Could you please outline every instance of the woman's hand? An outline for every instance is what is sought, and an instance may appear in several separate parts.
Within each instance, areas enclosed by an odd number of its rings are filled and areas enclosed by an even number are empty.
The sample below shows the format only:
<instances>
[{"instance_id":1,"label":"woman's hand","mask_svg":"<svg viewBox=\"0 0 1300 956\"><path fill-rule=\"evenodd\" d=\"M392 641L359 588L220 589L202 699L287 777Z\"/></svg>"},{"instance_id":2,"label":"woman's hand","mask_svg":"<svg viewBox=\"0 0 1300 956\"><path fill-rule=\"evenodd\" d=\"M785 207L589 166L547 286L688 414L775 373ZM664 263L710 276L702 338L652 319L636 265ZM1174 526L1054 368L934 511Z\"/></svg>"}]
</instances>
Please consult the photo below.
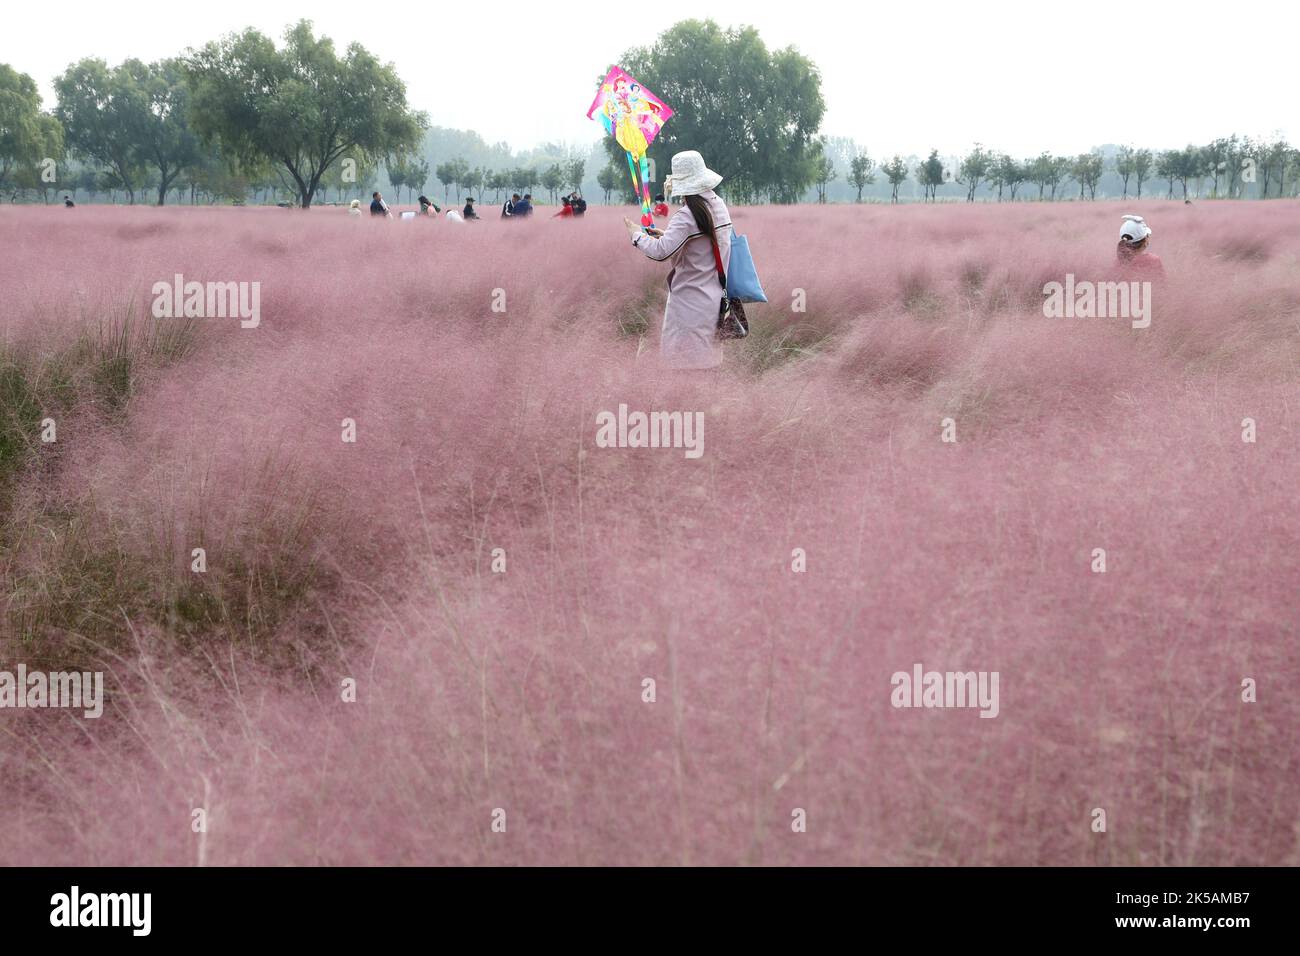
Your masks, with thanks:
<instances>
[{"instance_id":1,"label":"woman's hand","mask_svg":"<svg viewBox=\"0 0 1300 956\"><path fill-rule=\"evenodd\" d=\"M663 236L663 231L655 227L647 227L645 230L646 234L654 238L659 238Z\"/></svg>"},{"instance_id":2,"label":"woman's hand","mask_svg":"<svg viewBox=\"0 0 1300 956\"><path fill-rule=\"evenodd\" d=\"M625 217L624 222L629 234L629 238L634 241L642 232L640 225L634 222L629 218Z\"/></svg>"}]
</instances>

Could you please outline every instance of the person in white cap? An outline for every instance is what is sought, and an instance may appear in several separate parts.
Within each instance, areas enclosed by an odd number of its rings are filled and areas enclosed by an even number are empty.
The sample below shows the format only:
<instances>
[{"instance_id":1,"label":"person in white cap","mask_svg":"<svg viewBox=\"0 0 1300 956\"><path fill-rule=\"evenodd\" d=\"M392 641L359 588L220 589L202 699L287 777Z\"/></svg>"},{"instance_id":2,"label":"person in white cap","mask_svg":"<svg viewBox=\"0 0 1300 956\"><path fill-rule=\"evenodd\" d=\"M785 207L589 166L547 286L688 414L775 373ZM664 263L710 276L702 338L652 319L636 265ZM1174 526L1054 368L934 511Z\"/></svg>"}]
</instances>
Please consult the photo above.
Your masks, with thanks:
<instances>
[{"instance_id":1,"label":"person in white cap","mask_svg":"<svg viewBox=\"0 0 1300 956\"><path fill-rule=\"evenodd\" d=\"M708 168L699 152L690 149L673 155L671 175L665 180L665 194L684 198L685 203L672 214L664 231L647 231L629 219L624 219L632 243L648 257L657 261L670 261L673 267L668 276L669 295L662 325L660 353L667 366L679 369L704 369L717 367L722 361L721 346L716 334L721 302L725 296L725 275L731 252L731 220L727 206L714 190L723 177Z\"/></svg>"},{"instance_id":2,"label":"person in white cap","mask_svg":"<svg viewBox=\"0 0 1300 956\"><path fill-rule=\"evenodd\" d=\"M1164 272L1160 258L1149 251L1150 242L1153 232L1141 216L1124 214L1117 251L1117 259L1122 267L1149 274L1163 276Z\"/></svg>"}]
</instances>

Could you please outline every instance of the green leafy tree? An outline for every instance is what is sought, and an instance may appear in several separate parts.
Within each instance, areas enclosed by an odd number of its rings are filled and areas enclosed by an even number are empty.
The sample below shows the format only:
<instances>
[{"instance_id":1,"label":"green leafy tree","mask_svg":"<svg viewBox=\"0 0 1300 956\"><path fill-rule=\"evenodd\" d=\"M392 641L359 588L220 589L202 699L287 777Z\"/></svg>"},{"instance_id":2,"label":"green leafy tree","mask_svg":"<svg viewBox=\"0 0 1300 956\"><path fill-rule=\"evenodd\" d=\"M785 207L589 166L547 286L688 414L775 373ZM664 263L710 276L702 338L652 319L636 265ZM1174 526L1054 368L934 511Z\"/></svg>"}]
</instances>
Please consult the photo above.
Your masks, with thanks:
<instances>
[{"instance_id":1,"label":"green leafy tree","mask_svg":"<svg viewBox=\"0 0 1300 956\"><path fill-rule=\"evenodd\" d=\"M1168 182L1167 198L1173 199L1174 182L1177 176L1178 164L1178 151L1161 151L1156 160L1156 175Z\"/></svg>"},{"instance_id":2,"label":"green leafy tree","mask_svg":"<svg viewBox=\"0 0 1300 956\"><path fill-rule=\"evenodd\" d=\"M1212 182L1211 194L1214 199L1218 197L1220 180L1227 172L1227 163L1229 156L1230 140L1221 136L1202 148L1202 158L1204 167Z\"/></svg>"},{"instance_id":3,"label":"green leafy tree","mask_svg":"<svg viewBox=\"0 0 1300 956\"><path fill-rule=\"evenodd\" d=\"M1026 163L1028 180L1038 186L1038 200L1043 201L1046 188L1052 182L1056 167L1056 159L1049 153L1043 152L1036 158Z\"/></svg>"},{"instance_id":4,"label":"green leafy tree","mask_svg":"<svg viewBox=\"0 0 1300 956\"><path fill-rule=\"evenodd\" d=\"M1026 181L1028 175L1025 165L1017 161L1009 154L1003 153L998 156L991 174L992 181L996 183L998 191L998 200L1002 201L1004 188L1008 191L1011 201L1015 201L1018 188Z\"/></svg>"},{"instance_id":5,"label":"green leafy tree","mask_svg":"<svg viewBox=\"0 0 1300 956\"><path fill-rule=\"evenodd\" d=\"M387 178L393 190L394 202L400 202L402 187L406 185L407 179L407 161L405 157L390 157L386 164Z\"/></svg>"},{"instance_id":6,"label":"green leafy tree","mask_svg":"<svg viewBox=\"0 0 1300 956\"><path fill-rule=\"evenodd\" d=\"M825 153L827 143L823 137L817 144L818 159L815 167L816 171L814 182L817 188L818 204L825 204L827 200L827 191L829 184L837 178L837 173L832 158Z\"/></svg>"},{"instance_id":7,"label":"green leafy tree","mask_svg":"<svg viewBox=\"0 0 1300 956\"><path fill-rule=\"evenodd\" d=\"M1142 188L1143 183L1150 177L1154 160L1152 151L1148 149L1139 149L1134 154L1134 177L1136 185L1136 192L1137 198L1141 198Z\"/></svg>"},{"instance_id":8,"label":"green leafy tree","mask_svg":"<svg viewBox=\"0 0 1300 956\"><path fill-rule=\"evenodd\" d=\"M463 159L454 159L438 165L435 170L435 176L444 187L444 202L448 201L449 189L454 186L457 191L458 203L460 196L460 187L464 177L468 174L469 166Z\"/></svg>"},{"instance_id":9,"label":"green leafy tree","mask_svg":"<svg viewBox=\"0 0 1300 956\"><path fill-rule=\"evenodd\" d=\"M510 181L511 177L509 171L493 171L488 176L485 186L494 191L494 202L500 202L502 193L510 188L512 184Z\"/></svg>"},{"instance_id":10,"label":"green leafy tree","mask_svg":"<svg viewBox=\"0 0 1300 956\"><path fill-rule=\"evenodd\" d=\"M908 168L902 157L896 154L892 159L881 168L891 186L891 203L898 203L899 186L908 179Z\"/></svg>"},{"instance_id":11,"label":"green leafy tree","mask_svg":"<svg viewBox=\"0 0 1300 956\"><path fill-rule=\"evenodd\" d=\"M1182 199L1187 200L1189 192L1189 182L1196 182L1198 190L1207 171L1202 150L1189 143L1185 148L1174 152L1174 178L1181 185Z\"/></svg>"},{"instance_id":12,"label":"green leafy tree","mask_svg":"<svg viewBox=\"0 0 1300 956\"><path fill-rule=\"evenodd\" d=\"M1058 187L1063 182L1067 180L1070 176L1074 161L1071 157L1052 157L1049 173L1048 184L1050 188L1050 200L1055 201Z\"/></svg>"},{"instance_id":13,"label":"green leafy tree","mask_svg":"<svg viewBox=\"0 0 1300 956\"><path fill-rule=\"evenodd\" d=\"M573 159L565 166L566 186L574 192L580 192L585 174L585 169L586 165L585 160L579 159Z\"/></svg>"},{"instance_id":14,"label":"green leafy tree","mask_svg":"<svg viewBox=\"0 0 1300 956\"><path fill-rule=\"evenodd\" d=\"M616 167L610 164L603 167L597 176L597 183L603 192L604 196L604 202L608 204L612 193L618 184L618 171Z\"/></svg>"},{"instance_id":15,"label":"green leafy tree","mask_svg":"<svg viewBox=\"0 0 1300 956\"><path fill-rule=\"evenodd\" d=\"M467 168L460 181L461 186L465 188L467 195L472 196L484 182L486 175L485 171L480 167L475 167L471 169Z\"/></svg>"},{"instance_id":16,"label":"green leafy tree","mask_svg":"<svg viewBox=\"0 0 1300 956\"><path fill-rule=\"evenodd\" d=\"M967 202L974 202L976 190L990 173L995 164L995 157L993 153L977 143L971 152L962 161L959 168L958 183L967 187Z\"/></svg>"},{"instance_id":17,"label":"green leafy tree","mask_svg":"<svg viewBox=\"0 0 1300 956\"><path fill-rule=\"evenodd\" d=\"M649 147L649 155L659 169L668 169L672 154L683 149L698 149L712 168L724 177L727 195L735 201L747 201L765 196L776 201L794 201L816 180L818 157L814 142L825 109L817 67L793 47L769 51L753 27L724 29L712 20L682 20L660 35L651 47L630 49L619 62L676 110ZM625 150L610 136L604 142L613 163L625 162Z\"/></svg>"},{"instance_id":18,"label":"green leafy tree","mask_svg":"<svg viewBox=\"0 0 1300 956\"><path fill-rule=\"evenodd\" d=\"M144 99L144 110L133 115L136 124L134 137L138 163L157 171L158 206L164 204L166 194L177 177L199 160L203 152L197 136L189 125L189 94L180 60L168 59L149 64L133 59L124 62L119 69L128 72Z\"/></svg>"},{"instance_id":19,"label":"green leafy tree","mask_svg":"<svg viewBox=\"0 0 1300 956\"><path fill-rule=\"evenodd\" d=\"M1289 142L1284 138L1279 138L1271 142L1261 140L1256 144L1259 158L1260 198L1269 198L1271 184L1275 181L1279 183L1278 195L1282 196L1285 183L1285 171L1289 161L1291 150Z\"/></svg>"},{"instance_id":20,"label":"green leafy tree","mask_svg":"<svg viewBox=\"0 0 1300 956\"><path fill-rule=\"evenodd\" d=\"M927 159L918 165L916 171L916 177L918 182L923 188L924 201L933 202L937 196L937 188L945 182L943 164L938 155L937 149L932 149Z\"/></svg>"},{"instance_id":21,"label":"green leafy tree","mask_svg":"<svg viewBox=\"0 0 1300 956\"><path fill-rule=\"evenodd\" d=\"M54 81L58 102L56 113L65 131L66 144L75 155L96 162L113 173L120 188L126 191L129 203L134 203L136 191L146 176L141 157L140 132L147 109L144 91L140 89L135 72L121 66L111 70L102 59L86 58L72 65Z\"/></svg>"},{"instance_id":22,"label":"green leafy tree","mask_svg":"<svg viewBox=\"0 0 1300 956\"><path fill-rule=\"evenodd\" d=\"M211 43L186 57L185 66L192 93L194 123L204 139L217 142L241 163L262 158L278 163L295 185L302 208L309 208L325 172L342 157L358 149L379 156L415 149L428 122L424 116L407 108L405 85L393 69L355 42L339 57L330 38L314 36L310 21L303 20L286 31L282 48L277 49L273 41L252 28Z\"/></svg>"},{"instance_id":23,"label":"green leafy tree","mask_svg":"<svg viewBox=\"0 0 1300 956\"><path fill-rule=\"evenodd\" d=\"M1095 200L1096 189L1104 172L1104 161L1100 153L1096 151L1078 155L1071 163L1070 174L1080 185L1080 199L1084 199L1085 193L1090 200Z\"/></svg>"},{"instance_id":24,"label":"green leafy tree","mask_svg":"<svg viewBox=\"0 0 1300 956\"><path fill-rule=\"evenodd\" d=\"M423 194L430 175L430 166L425 158L413 157L408 160L406 168L406 184L408 191L408 199L413 201L416 196Z\"/></svg>"},{"instance_id":25,"label":"green leafy tree","mask_svg":"<svg viewBox=\"0 0 1300 956\"><path fill-rule=\"evenodd\" d=\"M862 192L865 187L875 182L875 177L873 173L874 163L864 151L851 159L848 181L856 190L856 201L860 203L862 199Z\"/></svg>"},{"instance_id":26,"label":"green leafy tree","mask_svg":"<svg viewBox=\"0 0 1300 956\"><path fill-rule=\"evenodd\" d=\"M64 131L59 121L41 110L41 100L34 79L5 64L0 64L0 186L10 191L18 188L18 172L34 173L37 180L41 180L44 170L39 168L46 159L60 160L64 154Z\"/></svg>"},{"instance_id":27,"label":"green leafy tree","mask_svg":"<svg viewBox=\"0 0 1300 956\"><path fill-rule=\"evenodd\" d=\"M1126 198L1130 180L1133 176L1135 169L1135 151L1133 147L1125 145L1118 148L1114 162L1115 171L1121 178L1123 185L1123 194L1122 198Z\"/></svg>"},{"instance_id":28,"label":"green leafy tree","mask_svg":"<svg viewBox=\"0 0 1300 956\"><path fill-rule=\"evenodd\" d=\"M541 183L548 191L549 196L552 203L556 202L556 194L563 184L564 178L564 172L562 168L559 164L553 164L542 174Z\"/></svg>"}]
</instances>

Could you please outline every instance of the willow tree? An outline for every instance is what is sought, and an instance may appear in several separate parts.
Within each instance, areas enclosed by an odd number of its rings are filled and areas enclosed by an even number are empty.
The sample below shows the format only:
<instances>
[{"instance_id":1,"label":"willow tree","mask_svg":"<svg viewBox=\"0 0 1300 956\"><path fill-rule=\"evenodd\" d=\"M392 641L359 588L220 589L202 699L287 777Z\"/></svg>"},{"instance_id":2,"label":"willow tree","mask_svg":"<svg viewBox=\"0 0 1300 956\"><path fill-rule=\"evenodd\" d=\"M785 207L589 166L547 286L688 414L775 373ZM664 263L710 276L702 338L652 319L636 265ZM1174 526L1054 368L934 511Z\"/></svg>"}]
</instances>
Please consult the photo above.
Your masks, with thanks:
<instances>
[{"instance_id":1,"label":"willow tree","mask_svg":"<svg viewBox=\"0 0 1300 956\"><path fill-rule=\"evenodd\" d=\"M325 174L333 165L362 156L391 155L415 149L428 123L424 115L408 108L405 85L390 64L385 64L355 42L339 57L330 38L314 36L311 22L303 20L286 31L282 47L251 27L188 53L184 62L192 97L192 122L204 140L219 142L225 154L250 165L268 161L284 169L297 188L301 207L309 208Z\"/></svg>"}]
</instances>

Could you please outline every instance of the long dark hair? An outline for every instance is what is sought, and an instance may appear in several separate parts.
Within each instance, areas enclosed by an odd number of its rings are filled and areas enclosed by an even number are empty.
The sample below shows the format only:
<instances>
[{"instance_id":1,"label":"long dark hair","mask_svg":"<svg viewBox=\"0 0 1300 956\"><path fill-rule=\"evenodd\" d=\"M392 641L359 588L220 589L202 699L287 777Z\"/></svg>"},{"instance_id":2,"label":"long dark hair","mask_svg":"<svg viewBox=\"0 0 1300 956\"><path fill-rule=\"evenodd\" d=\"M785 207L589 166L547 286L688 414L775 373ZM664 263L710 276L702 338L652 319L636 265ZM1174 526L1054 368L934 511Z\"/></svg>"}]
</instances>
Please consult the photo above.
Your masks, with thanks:
<instances>
[{"instance_id":1,"label":"long dark hair","mask_svg":"<svg viewBox=\"0 0 1300 956\"><path fill-rule=\"evenodd\" d=\"M1131 244L1125 239L1120 240L1117 247L1117 259L1124 261L1131 260L1140 252L1144 251L1147 245L1149 236Z\"/></svg>"},{"instance_id":2,"label":"long dark hair","mask_svg":"<svg viewBox=\"0 0 1300 956\"><path fill-rule=\"evenodd\" d=\"M690 210L695 220L697 227L706 235L713 246L717 248L717 241L713 216L708 201L700 195L687 195L684 202Z\"/></svg>"}]
</instances>

